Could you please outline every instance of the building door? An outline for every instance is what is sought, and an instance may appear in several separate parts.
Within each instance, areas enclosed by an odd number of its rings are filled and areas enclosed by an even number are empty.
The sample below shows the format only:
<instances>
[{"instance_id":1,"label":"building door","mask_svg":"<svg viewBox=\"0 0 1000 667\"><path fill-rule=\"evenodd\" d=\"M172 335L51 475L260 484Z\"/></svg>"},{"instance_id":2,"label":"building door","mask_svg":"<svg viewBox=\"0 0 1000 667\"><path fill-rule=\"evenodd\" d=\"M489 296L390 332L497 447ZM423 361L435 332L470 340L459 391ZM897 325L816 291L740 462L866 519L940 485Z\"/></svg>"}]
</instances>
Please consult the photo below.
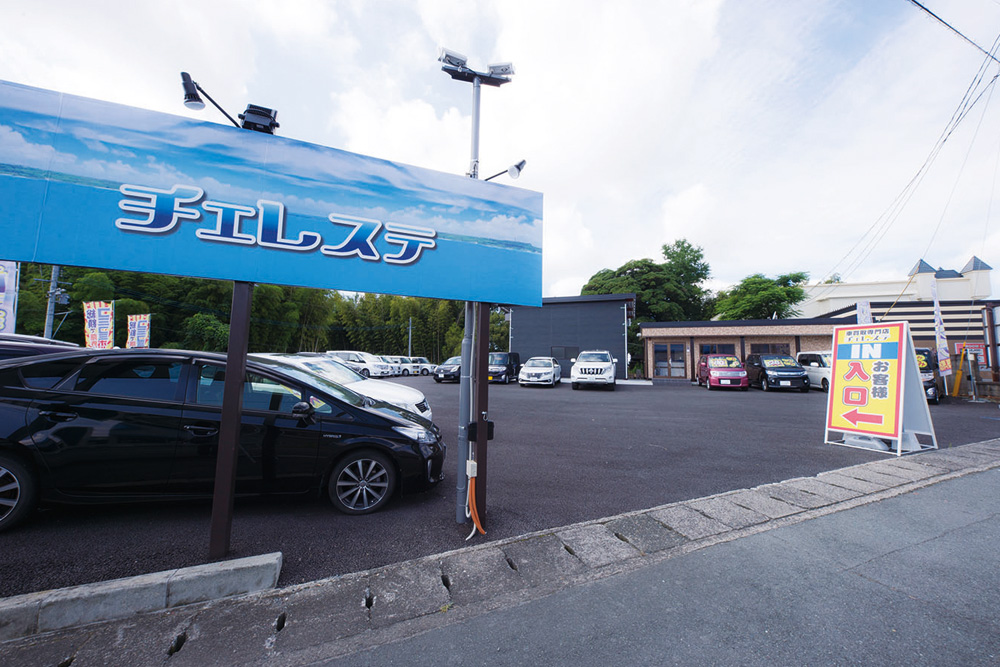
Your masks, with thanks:
<instances>
[{"instance_id":1,"label":"building door","mask_svg":"<svg viewBox=\"0 0 1000 667\"><path fill-rule=\"evenodd\" d=\"M685 347L684 343L671 343L654 345L654 377L661 378L683 378L687 376L686 370Z\"/></svg>"}]
</instances>

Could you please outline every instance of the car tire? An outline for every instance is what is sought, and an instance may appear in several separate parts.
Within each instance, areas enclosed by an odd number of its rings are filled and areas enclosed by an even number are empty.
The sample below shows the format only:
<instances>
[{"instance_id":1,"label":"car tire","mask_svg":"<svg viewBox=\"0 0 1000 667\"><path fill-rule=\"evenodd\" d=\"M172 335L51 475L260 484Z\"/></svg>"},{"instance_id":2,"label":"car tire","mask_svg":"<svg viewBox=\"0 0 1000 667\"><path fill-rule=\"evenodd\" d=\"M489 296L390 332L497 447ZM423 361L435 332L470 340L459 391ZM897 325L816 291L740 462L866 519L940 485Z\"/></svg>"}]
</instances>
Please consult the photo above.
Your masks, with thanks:
<instances>
[{"instance_id":1,"label":"car tire","mask_svg":"<svg viewBox=\"0 0 1000 667\"><path fill-rule=\"evenodd\" d=\"M405 376L409 376L410 374L409 370L407 369L405 369L402 371L402 375Z\"/></svg>"},{"instance_id":2,"label":"car tire","mask_svg":"<svg viewBox=\"0 0 1000 667\"><path fill-rule=\"evenodd\" d=\"M334 468L328 482L328 496L336 509L346 514L356 515L367 514L377 511L386 505L392 497L396 488L396 473L394 465L384 454L371 450L358 450L344 457Z\"/></svg>"},{"instance_id":3,"label":"car tire","mask_svg":"<svg viewBox=\"0 0 1000 667\"><path fill-rule=\"evenodd\" d=\"M370 371L366 368L362 368L360 371L361 375L362 375L366 378L370 378Z\"/></svg>"},{"instance_id":4,"label":"car tire","mask_svg":"<svg viewBox=\"0 0 1000 667\"><path fill-rule=\"evenodd\" d=\"M762 377L761 380L761 389L765 392L769 391L770 390L770 386L766 377Z\"/></svg>"},{"instance_id":5,"label":"car tire","mask_svg":"<svg viewBox=\"0 0 1000 667\"><path fill-rule=\"evenodd\" d=\"M710 380L706 380L705 385L708 391L712 391L713 389L713 387Z\"/></svg>"},{"instance_id":6,"label":"car tire","mask_svg":"<svg viewBox=\"0 0 1000 667\"><path fill-rule=\"evenodd\" d=\"M438 377L435 377L434 380L437 383L441 383L442 380Z\"/></svg>"},{"instance_id":7,"label":"car tire","mask_svg":"<svg viewBox=\"0 0 1000 667\"><path fill-rule=\"evenodd\" d=\"M423 376L425 376L429 374L429 373L428 369L424 368L425 369L421 369L420 374Z\"/></svg>"},{"instance_id":8,"label":"car tire","mask_svg":"<svg viewBox=\"0 0 1000 667\"><path fill-rule=\"evenodd\" d=\"M800 390L801 393L809 393L810 389L809 385L802 387Z\"/></svg>"},{"instance_id":9,"label":"car tire","mask_svg":"<svg viewBox=\"0 0 1000 667\"><path fill-rule=\"evenodd\" d=\"M578 390L579 388L579 384L574 382L571 385L573 390Z\"/></svg>"},{"instance_id":10,"label":"car tire","mask_svg":"<svg viewBox=\"0 0 1000 667\"><path fill-rule=\"evenodd\" d=\"M34 473L20 459L4 454L0 454L0 500L6 501L0 504L0 532L14 526L26 518L34 509L36 502L38 485Z\"/></svg>"},{"instance_id":11,"label":"car tire","mask_svg":"<svg viewBox=\"0 0 1000 667\"><path fill-rule=\"evenodd\" d=\"M829 391L829 382L827 379L823 378L821 382L821 389L824 393L828 393Z\"/></svg>"}]
</instances>

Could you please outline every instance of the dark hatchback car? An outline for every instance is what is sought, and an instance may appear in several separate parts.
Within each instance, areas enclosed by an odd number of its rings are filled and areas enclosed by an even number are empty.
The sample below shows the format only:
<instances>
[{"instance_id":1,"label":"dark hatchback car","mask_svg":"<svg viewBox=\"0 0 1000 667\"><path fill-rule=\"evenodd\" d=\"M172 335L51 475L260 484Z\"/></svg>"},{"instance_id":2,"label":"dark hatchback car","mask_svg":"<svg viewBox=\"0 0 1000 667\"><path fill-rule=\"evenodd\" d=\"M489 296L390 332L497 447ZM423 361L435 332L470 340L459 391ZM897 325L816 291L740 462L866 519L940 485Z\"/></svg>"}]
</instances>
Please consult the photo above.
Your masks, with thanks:
<instances>
[{"instance_id":1,"label":"dark hatchback car","mask_svg":"<svg viewBox=\"0 0 1000 667\"><path fill-rule=\"evenodd\" d=\"M750 386L759 385L763 391L769 391L777 389L795 389L807 394L810 387L809 379L805 371L793 357L783 354L751 354L746 357L745 368Z\"/></svg>"},{"instance_id":2,"label":"dark hatchback car","mask_svg":"<svg viewBox=\"0 0 1000 667\"><path fill-rule=\"evenodd\" d=\"M214 482L226 361L223 355L172 350L83 350L0 363L0 531L22 520L37 503L87 503L211 497ZM382 508L397 491L423 490L441 481L445 447L436 425L415 414L362 396L312 374L277 362L268 365L248 361L243 387L243 407L237 466L237 494L325 492L335 507L348 514L365 514Z\"/></svg>"}]
</instances>

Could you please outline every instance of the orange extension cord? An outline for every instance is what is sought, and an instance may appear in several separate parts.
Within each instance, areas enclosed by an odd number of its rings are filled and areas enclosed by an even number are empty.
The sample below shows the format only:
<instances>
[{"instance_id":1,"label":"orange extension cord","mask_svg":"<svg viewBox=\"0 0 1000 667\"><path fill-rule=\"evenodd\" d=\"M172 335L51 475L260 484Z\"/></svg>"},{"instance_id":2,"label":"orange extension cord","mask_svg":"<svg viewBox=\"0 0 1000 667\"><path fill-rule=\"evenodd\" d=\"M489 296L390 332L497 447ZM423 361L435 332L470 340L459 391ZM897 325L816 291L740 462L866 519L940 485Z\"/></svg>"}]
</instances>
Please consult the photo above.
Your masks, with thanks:
<instances>
[{"instance_id":1,"label":"orange extension cord","mask_svg":"<svg viewBox=\"0 0 1000 667\"><path fill-rule=\"evenodd\" d=\"M469 504L471 517L477 530L481 534L485 535L486 532L483 528L480 520L475 502L475 485L476 477L471 477L469 480Z\"/></svg>"}]
</instances>

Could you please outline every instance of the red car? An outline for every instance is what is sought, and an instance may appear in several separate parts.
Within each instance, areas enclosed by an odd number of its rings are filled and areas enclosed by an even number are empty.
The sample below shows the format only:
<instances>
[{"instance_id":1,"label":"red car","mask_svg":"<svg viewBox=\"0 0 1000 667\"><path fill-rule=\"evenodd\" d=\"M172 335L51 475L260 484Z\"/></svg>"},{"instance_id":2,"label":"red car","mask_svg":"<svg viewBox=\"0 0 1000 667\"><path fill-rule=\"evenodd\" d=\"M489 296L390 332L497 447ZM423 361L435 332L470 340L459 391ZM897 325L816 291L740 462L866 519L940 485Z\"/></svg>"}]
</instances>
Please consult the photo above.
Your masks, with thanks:
<instances>
[{"instance_id":1,"label":"red car","mask_svg":"<svg viewBox=\"0 0 1000 667\"><path fill-rule=\"evenodd\" d=\"M729 388L738 388L744 391L748 391L749 385L746 370L737 356L729 354L709 354L700 356L698 364L698 382L699 386L704 384L709 390L720 387Z\"/></svg>"}]
</instances>

